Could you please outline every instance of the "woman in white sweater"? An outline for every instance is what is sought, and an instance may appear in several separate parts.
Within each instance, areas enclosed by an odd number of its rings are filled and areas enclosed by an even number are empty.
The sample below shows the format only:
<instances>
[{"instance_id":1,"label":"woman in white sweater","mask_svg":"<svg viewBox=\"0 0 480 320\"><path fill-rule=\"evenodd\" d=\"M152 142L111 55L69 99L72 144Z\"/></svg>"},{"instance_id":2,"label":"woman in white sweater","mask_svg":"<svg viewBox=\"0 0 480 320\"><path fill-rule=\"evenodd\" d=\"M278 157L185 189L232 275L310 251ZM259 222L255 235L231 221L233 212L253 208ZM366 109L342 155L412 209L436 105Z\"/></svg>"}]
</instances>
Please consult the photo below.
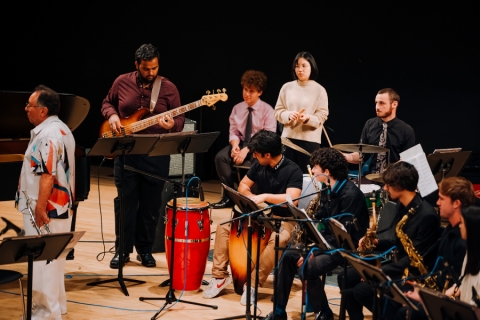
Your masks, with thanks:
<instances>
[{"instance_id":1,"label":"woman in white sweater","mask_svg":"<svg viewBox=\"0 0 480 320\"><path fill-rule=\"evenodd\" d=\"M307 52L301 52L295 57L292 68L292 73L294 81L288 82L281 88L275 108L275 116L278 121L284 125L282 136L291 140L294 144L311 153L320 147L322 130L323 125L327 118L329 113L328 106L328 99L326 91L321 85L314 81L318 75L318 69L315 61L312 55ZM286 146L285 156L298 164L304 173L307 173L307 166L310 160L310 156Z\"/></svg>"}]
</instances>

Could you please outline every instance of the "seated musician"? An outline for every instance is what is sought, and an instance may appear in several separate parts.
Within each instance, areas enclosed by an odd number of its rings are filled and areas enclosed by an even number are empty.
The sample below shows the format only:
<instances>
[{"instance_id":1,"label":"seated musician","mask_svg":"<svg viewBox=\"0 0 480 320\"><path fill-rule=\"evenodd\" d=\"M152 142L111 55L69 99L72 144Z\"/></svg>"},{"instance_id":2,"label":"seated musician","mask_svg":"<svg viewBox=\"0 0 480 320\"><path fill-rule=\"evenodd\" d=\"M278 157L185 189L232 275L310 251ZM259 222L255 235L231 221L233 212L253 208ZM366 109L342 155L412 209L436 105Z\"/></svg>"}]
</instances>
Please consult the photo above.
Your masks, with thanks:
<instances>
[{"instance_id":1,"label":"seated musician","mask_svg":"<svg viewBox=\"0 0 480 320\"><path fill-rule=\"evenodd\" d=\"M395 242L388 240L380 240L374 241L377 251L385 251L392 247L396 246L398 252L396 262L391 262L382 266L382 271L394 280L400 280L407 268L410 275L419 276L420 272L417 268L410 265L411 259L406 250L415 249L423 259L423 265L431 271L436 257L426 254L438 238L440 223L439 217L433 208L416 192L419 176L414 166L406 162L401 161L394 164L389 165L382 175L385 189L392 200L397 201L397 214L392 223L392 228L399 228ZM345 306L351 320L363 319L363 306L367 307L371 312L374 304L375 291L365 282L361 280L359 274L353 269L348 268L345 289L353 289L353 294L344 293ZM388 305L385 316L394 318L397 310L402 306L388 299ZM408 243L410 239L414 248L405 249L403 243ZM338 276L339 288L343 283L343 273ZM364 237L359 242L360 248Z\"/></svg>"},{"instance_id":2,"label":"seated musician","mask_svg":"<svg viewBox=\"0 0 480 320\"><path fill-rule=\"evenodd\" d=\"M319 209L315 215L315 219L325 219L343 213L351 213L356 219L356 227L350 227L350 233L355 244L365 233L369 220L367 205L362 191L352 182L347 180L348 172L348 164L341 152L332 148L321 148L314 151L311 157L312 171L316 176L317 180L331 185L330 199L327 195L328 191L322 192ZM320 281L319 276L324 275L338 266L344 261L338 252L332 255L324 254L320 251L313 251L313 255L310 255L305 267L299 269L305 260L300 251L290 250L285 252L280 262L276 295L277 299L276 309L268 315L266 319L287 319L286 307L294 277L298 270L304 270L303 278L307 280L307 289L308 299L312 306L315 313L315 319L333 319L333 313L329 307L324 288L325 281ZM323 228L321 232L325 239L332 247L336 247L336 240L331 230L322 223ZM345 224L352 221L352 216L347 215L336 219ZM300 248L301 244L295 247Z\"/></svg>"},{"instance_id":3,"label":"seated musician","mask_svg":"<svg viewBox=\"0 0 480 320\"><path fill-rule=\"evenodd\" d=\"M232 188L234 187L234 181L232 175L232 169L233 165L241 165L247 162L251 162L251 153L248 148L247 144L251 137L258 131L263 129L275 132L277 123L274 114L274 110L269 104L259 99L266 87L267 79L266 75L262 71L248 70L243 75L241 79L241 84L243 88L243 101L234 106L229 118L230 125L229 130L229 145L225 147L216 154L215 159L215 164L218 177L222 183ZM233 207L233 202L225 192L224 197L217 203L212 204L214 209ZM251 119L250 127L248 129L248 119L250 113ZM248 109L252 109L251 114Z\"/></svg>"},{"instance_id":4,"label":"seated musician","mask_svg":"<svg viewBox=\"0 0 480 320\"><path fill-rule=\"evenodd\" d=\"M379 146L389 149L389 154L382 153L372 154L372 160L369 167L369 172L375 172L379 173L383 172L389 162L387 160L388 156L391 163L396 163L400 158L400 153L414 146L415 144L415 135L412 127L396 117L396 113L400 100L399 94L390 88L385 88L378 91L375 100L375 107L377 117L367 120L362 131L360 143ZM344 154L349 163L358 164L360 159L358 151L353 153Z\"/></svg>"},{"instance_id":5,"label":"seated musician","mask_svg":"<svg viewBox=\"0 0 480 320\"><path fill-rule=\"evenodd\" d=\"M282 153L282 145L280 136L273 132L265 130L261 130L252 137L247 146L258 161L253 162L249 170L240 183L238 191L258 203L276 204L285 202L288 194L293 199L300 196L303 183L303 174L298 165L284 157ZM215 298L231 281L228 273L230 224L217 224L212 271L212 278L202 298ZM274 249L276 232L272 232L267 245L260 257L259 274L258 284L262 286L273 269L275 253ZM282 248L290 241L295 224L294 222L282 222L282 228L279 239ZM274 205L271 209L274 216L289 217L290 213L287 207ZM245 287L240 303L246 305L246 292ZM252 270L252 283L255 283L255 270ZM254 288L250 291L252 303L254 300ZM255 185L258 194L253 194L251 189Z\"/></svg>"},{"instance_id":6,"label":"seated musician","mask_svg":"<svg viewBox=\"0 0 480 320\"><path fill-rule=\"evenodd\" d=\"M437 250L437 256L444 258L439 263L435 271L446 271L444 263L448 263L456 277L460 277L462 270L462 265L466 252L465 240L461 236L460 227L462 216L461 210L474 204L476 200L472 183L463 177L449 177L442 180L439 184L439 197L437 203L442 218L447 219L449 223L443 232L440 239L433 248ZM446 282L448 272L442 272L441 276L437 276L437 289L443 291L453 284L452 280ZM411 320L428 318L421 303L417 301L416 305L419 310L411 310L410 317ZM402 307L397 313L396 319L406 319L407 307ZM416 296L413 291L409 291L405 294L415 300Z\"/></svg>"}]
</instances>

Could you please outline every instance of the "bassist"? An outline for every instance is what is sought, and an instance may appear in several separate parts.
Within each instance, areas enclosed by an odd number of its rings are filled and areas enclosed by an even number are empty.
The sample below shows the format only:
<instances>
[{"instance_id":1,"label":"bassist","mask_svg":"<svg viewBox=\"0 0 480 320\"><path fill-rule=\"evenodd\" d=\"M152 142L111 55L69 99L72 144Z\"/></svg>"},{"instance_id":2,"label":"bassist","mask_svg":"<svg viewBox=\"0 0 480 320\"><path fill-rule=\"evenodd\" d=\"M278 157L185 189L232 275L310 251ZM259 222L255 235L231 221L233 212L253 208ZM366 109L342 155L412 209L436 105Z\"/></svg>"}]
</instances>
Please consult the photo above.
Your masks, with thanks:
<instances>
[{"instance_id":1,"label":"bassist","mask_svg":"<svg viewBox=\"0 0 480 320\"><path fill-rule=\"evenodd\" d=\"M110 130L116 134L121 135L123 126L120 119L127 118L142 107L149 109L147 117L165 112L180 107L180 97L176 86L166 78L162 77L158 97L156 97L154 83L158 76L159 64L159 52L152 44L144 44L135 52L135 63L136 71L120 75L114 82L106 97L103 101L101 111L104 118L108 120ZM123 179L123 190L120 189L122 180L121 159L115 158L115 180L118 196L122 191L125 199L124 222L124 256L121 260L118 253L119 237L118 223L119 224L120 205L119 196L114 201L115 209L116 253L110 264L110 268L118 268L121 261L128 262L135 243L137 258L144 267L153 267L157 264L151 253L161 204L160 196L165 182L130 171L125 171ZM170 156L149 157L145 155L130 155L125 158L125 164L140 170L162 177L168 177L169 171ZM167 114L158 119L158 123L139 132L141 134L158 134L183 131L185 116L181 114L174 118Z\"/></svg>"}]
</instances>

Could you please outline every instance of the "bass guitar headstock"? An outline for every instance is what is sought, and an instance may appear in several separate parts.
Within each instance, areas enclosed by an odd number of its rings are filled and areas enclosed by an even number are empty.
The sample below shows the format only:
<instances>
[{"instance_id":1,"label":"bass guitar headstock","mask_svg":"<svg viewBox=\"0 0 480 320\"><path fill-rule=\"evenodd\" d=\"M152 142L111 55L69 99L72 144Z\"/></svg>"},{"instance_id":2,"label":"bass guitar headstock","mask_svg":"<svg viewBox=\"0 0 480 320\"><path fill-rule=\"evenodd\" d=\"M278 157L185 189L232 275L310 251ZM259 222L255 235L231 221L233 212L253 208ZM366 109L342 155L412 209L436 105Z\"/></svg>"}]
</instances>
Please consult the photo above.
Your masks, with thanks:
<instances>
[{"instance_id":1,"label":"bass guitar headstock","mask_svg":"<svg viewBox=\"0 0 480 320\"><path fill-rule=\"evenodd\" d=\"M225 94L226 90L225 88L221 89L223 90L217 89L217 94L213 93L211 95L209 90L206 91L207 95L204 95L201 99L202 105L212 106L212 109L215 110L216 108L215 103L219 101L225 101L228 99L228 95L226 93Z\"/></svg>"}]
</instances>

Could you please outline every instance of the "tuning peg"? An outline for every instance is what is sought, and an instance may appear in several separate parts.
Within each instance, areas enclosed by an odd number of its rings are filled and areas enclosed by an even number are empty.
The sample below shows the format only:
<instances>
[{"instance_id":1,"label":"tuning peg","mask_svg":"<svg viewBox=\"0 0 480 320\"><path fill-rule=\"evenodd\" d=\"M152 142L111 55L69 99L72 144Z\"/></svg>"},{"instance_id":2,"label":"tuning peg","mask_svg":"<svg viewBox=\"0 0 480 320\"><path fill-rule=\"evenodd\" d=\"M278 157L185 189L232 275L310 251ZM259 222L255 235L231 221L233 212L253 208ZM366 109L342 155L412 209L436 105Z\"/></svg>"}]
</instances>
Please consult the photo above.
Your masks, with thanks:
<instances>
[{"instance_id":1,"label":"tuning peg","mask_svg":"<svg viewBox=\"0 0 480 320\"><path fill-rule=\"evenodd\" d=\"M217 89L217 93L220 93L222 91L219 89Z\"/></svg>"},{"instance_id":2,"label":"tuning peg","mask_svg":"<svg viewBox=\"0 0 480 320\"><path fill-rule=\"evenodd\" d=\"M206 94L209 95L210 93L209 89L208 91L207 89Z\"/></svg>"},{"instance_id":3,"label":"tuning peg","mask_svg":"<svg viewBox=\"0 0 480 320\"><path fill-rule=\"evenodd\" d=\"M226 89L224 87L222 91L225 93L226 91Z\"/></svg>"},{"instance_id":4,"label":"tuning peg","mask_svg":"<svg viewBox=\"0 0 480 320\"><path fill-rule=\"evenodd\" d=\"M216 110L216 106L214 105L212 105L212 110Z\"/></svg>"}]
</instances>

